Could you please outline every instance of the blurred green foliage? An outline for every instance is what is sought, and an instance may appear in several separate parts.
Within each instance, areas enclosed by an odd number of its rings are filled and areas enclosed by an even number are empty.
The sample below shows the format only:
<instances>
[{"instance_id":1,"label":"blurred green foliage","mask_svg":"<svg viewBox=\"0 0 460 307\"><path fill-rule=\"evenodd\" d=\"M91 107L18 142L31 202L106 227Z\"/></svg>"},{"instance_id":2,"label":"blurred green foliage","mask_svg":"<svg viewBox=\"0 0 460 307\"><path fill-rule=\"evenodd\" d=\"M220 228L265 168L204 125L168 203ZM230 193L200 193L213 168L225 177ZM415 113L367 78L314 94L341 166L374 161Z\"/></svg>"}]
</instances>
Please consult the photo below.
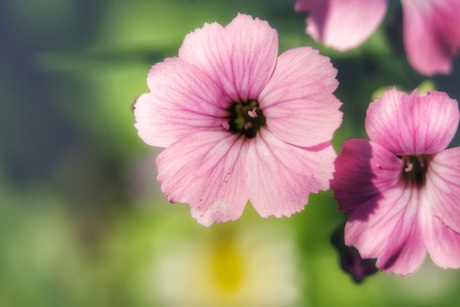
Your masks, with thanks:
<instances>
[{"instance_id":1,"label":"blurred green foliage","mask_svg":"<svg viewBox=\"0 0 460 307\"><path fill-rule=\"evenodd\" d=\"M426 80L411 69L401 51L399 38L388 30L400 27L396 6L377 32L361 47L342 54L325 48L304 33L304 15L293 12L294 1L258 0L251 1L185 0L102 0L98 1L84 0L7 0L0 3L0 90L2 109L0 118L0 306L173 306L153 295L157 290L149 277L152 267L175 242L203 242L256 223L269 227L280 227L288 232L295 245L296 256L290 259L296 269L294 280L300 294L293 306L412 306L455 305L460 298L456 286L460 280L460 273L434 267L429 261L414 275L403 278L379 273L358 286L340 269L336 252L329 241L332 233L346 218L338 212L330 191L312 195L307 209L289 218L261 219L249 205L242 218L235 222L205 228L191 219L187 205L169 205L155 180L156 172L154 159L159 150L147 146L138 138L131 109L136 97L147 90L146 75L152 64L175 55L185 35L207 22L226 24L240 11L266 20L279 31L280 52L295 47L310 45L329 56L337 69L340 86L336 93L343 103L344 121L333 141L337 152L345 138L366 136L363 126L367 106L380 89L395 86L410 91ZM424 85L445 91L453 98L460 98L459 80L460 66L457 60L453 75L434 78ZM271 232L266 232L264 240L270 241ZM177 295L188 295L177 288Z\"/></svg>"}]
</instances>

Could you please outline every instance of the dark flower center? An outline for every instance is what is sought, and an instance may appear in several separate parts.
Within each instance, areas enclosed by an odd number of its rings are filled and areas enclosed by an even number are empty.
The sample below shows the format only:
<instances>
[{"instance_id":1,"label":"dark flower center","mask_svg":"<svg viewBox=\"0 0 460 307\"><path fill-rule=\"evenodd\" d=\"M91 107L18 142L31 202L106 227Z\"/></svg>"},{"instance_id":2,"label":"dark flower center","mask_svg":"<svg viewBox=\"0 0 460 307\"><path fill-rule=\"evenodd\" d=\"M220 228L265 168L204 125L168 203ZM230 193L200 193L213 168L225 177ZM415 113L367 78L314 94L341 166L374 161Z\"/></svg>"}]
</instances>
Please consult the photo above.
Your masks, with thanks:
<instances>
[{"instance_id":1,"label":"dark flower center","mask_svg":"<svg viewBox=\"0 0 460 307\"><path fill-rule=\"evenodd\" d=\"M428 161L427 156L421 155L416 156L403 156L404 164L402 172L403 176L407 182L415 183L419 188L425 184L425 177L427 170L428 165Z\"/></svg>"},{"instance_id":2,"label":"dark flower center","mask_svg":"<svg viewBox=\"0 0 460 307\"><path fill-rule=\"evenodd\" d=\"M254 100L250 100L246 102L233 102L229 110L229 114L228 121L224 123L224 128L236 134L239 134L247 138L252 138L256 136L259 129L266 125L266 119L262 111L259 107L258 102Z\"/></svg>"}]
</instances>

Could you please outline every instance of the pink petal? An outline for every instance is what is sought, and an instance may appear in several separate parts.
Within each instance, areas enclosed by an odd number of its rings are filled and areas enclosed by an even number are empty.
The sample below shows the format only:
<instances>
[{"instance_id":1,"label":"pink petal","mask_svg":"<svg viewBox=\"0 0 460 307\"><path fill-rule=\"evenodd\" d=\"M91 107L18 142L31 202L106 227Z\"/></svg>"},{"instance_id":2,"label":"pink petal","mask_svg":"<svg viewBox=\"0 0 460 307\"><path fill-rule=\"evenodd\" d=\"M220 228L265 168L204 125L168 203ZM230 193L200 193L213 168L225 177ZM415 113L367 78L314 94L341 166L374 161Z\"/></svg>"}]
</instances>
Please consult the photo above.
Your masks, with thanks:
<instances>
[{"instance_id":1,"label":"pink petal","mask_svg":"<svg viewBox=\"0 0 460 307\"><path fill-rule=\"evenodd\" d=\"M216 131L223 130L222 125L228 113L225 109L228 103L224 95L217 85L204 73L194 66L178 58L171 58L153 66L147 80L151 92L141 95L135 103L135 109L136 127L141 138L148 144L153 146L166 147L185 136L189 135L191 131Z\"/></svg>"},{"instance_id":2,"label":"pink petal","mask_svg":"<svg viewBox=\"0 0 460 307\"><path fill-rule=\"evenodd\" d=\"M248 199L247 191L245 185L244 169L242 163L246 156L243 139L227 132L200 132L191 134L184 139L172 144L161 153L157 159L158 175L162 190L170 202L181 202L190 204L192 216L201 224L209 226L213 223L223 222L237 219L241 216Z\"/></svg>"},{"instance_id":3,"label":"pink petal","mask_svg":"<svg viewBox=\"0 0 460 307\"><path fill-rule=\"evenodd\" d=\"M426 191L428 202L432 208L432 213L444 224L458 233L460 233L460 152L460 147L448 149L434 156L428 165L428 170L426 176Z\"/></svg>"},{"instance_id":4,"label":"pink petal","mask_svg":"<svg viewBox=\"0 0 460 307\"><path fill-rule=\"evenodd\" d=\"M421 1L407 0L403 0L403 17L404 27L403 31L405 48L410 64L418 71L422 74L429 76L439 73L443 74L447 74L451 72L452 62L460 47L460 13L460 1L456 0L427 0Z\"/></svg>"},{"instance_id":5,"label":"pink petal","mask_svg":"<svg viewBox=\"0 0 460 307\"><path fill-rule=\"evenodd\" d=\"M345 230L345 244L356 246L363 258L377 258L376 266L385 271L403 275L413 273L421 264L426 254L426 249L424 245L419 226L417 211L419 203L418 190L405 186L401 181L400 185L383 193L380 198L374 198L363 204L350 215Z\"/></svg>"},{"instance_id":6,"label":"pink petal","mask_svg":"<svg viewBox=\"0 0 460 307\"><path fill-rule=\"evenodd\" d=\"M377 144L366 140L357 138L345 141L339 155L335 161L335 169L334 178L331 182L331 188L334 192L334 196L338 202L340 211L352 212L361 205L373 199L377 201L381 194L385 192L389 189L395 187L400 179L403 162L393 154L384 148Z\"/></svg>"},{"instance_id":7,"label":"pink petal","mask_svg":"<svg viewBox=\"0 0 460 307\"><path fill-rule=\"evenodd\" d=\"M386 11L386 0L306 0L296 0L296 10L308 12L310 14L307 20L307 31L316 41L324 41L325 45L336 49L340 51L344 51L358 46L362 43L376 30L383 19Z\"/></svg>"},{"instance_id":8,"label":"pink petal","mask_svg":"<svg viewBox=\"0 0 460 307\"><path fill-rule=\"evenodd\" d=\"M426 255L427 250L422 237L423 233L419 223L417 221L412 227L410 232L407 236L405 240L397 254L393 254L391 258L387 261L377 261L376 265L385 272L406 275L410 274L416 271L422 264ZM387 255L385 255L379 259L385 259Z\"/></svg>"},{"instance_id":9,"label":"pink petal","mask_svg":"<svg viewBox=\"0 0 460 307\"><path fill-rule=\"evenodd\" d=\"M267 120L267 128L279 138L286 142L301 146L312 146L332 139L333 134L340 125L342 120L342 113L338 110L341 104L333 94L338 85L336 78L337 70L333 68L328 57L320 56L319 52L309 47L288 50L280 56L275 71L270 81L259 96L259 103Z\"/></svg>"},{"instance_id":10,"label":"pink petal","mask_svg":"<svg viewBox=\"0 0 460 307\"><path fill-rule=\"evenodd\" d=\"M294 213L302 210L308 201L309 194L328 189L333 170L333 162L336 155L329 141L315 148L306 149L290 145L280 140L267 130L262 128L257 137L247 141L248 148L245 163L247 187L250 201L258 213L263 217L273 215L277 217L284 216L289 216Z\"/></svg>"},{"instance_id":11,"label":"pink petal","mask_svg":"<svg viewBox=\"0 0 460 307\"><path fill-rule=\"evenodd\" d=\"M456 131L459 119L458 105L456 100L450 99L444 92L428 92L427 94L420 96L415 91L410 94L400 92L393 88L385 92L381 98L375 100L369 105L365 124L367 133L372 141L379 144L397 155L405 155L432 154L440 152L446 148L454 136Z\"/></svg>"},{"instance_id":12,"label":"pink petal","mask_svg":"<svg viewBox=\"0 0 460 307\"><path fill-rule=\"evenodd\" d=\"M422 206L422 218L424 237L426 246L431 258L435 264L443 268L460 268L460 234L452 229L442 222L442 220L435 215L430 208L431 202L429 202Z\"/></svg>"},{"instance_id":13,"label":"pink petal","mask_svg":"<svg viewBox=\"0 0 460 307\"><path fill-rule=\"evenodd\" d=\"M278 51L278 38L276 30L270 27L268 22L257 19L253 20L251 16L240 14L228 25L224 28L217 24L206 24L202 29L198 29L187 35L179 51L179 57L197 66L209 75L233 101L241 102L256 98L269 80L275 67Z\"/></svg>"}]
</instances>

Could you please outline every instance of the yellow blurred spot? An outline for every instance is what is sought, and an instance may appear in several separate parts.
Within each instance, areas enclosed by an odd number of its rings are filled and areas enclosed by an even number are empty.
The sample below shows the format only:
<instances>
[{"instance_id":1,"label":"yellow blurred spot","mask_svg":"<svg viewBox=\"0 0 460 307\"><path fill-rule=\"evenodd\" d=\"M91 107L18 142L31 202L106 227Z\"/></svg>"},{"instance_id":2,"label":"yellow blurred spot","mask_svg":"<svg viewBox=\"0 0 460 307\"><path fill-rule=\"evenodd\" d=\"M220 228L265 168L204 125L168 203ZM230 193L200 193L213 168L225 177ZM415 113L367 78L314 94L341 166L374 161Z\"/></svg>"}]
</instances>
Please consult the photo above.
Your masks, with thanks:
<instances>
[{"instance_id":1,"label":"yellow blurred spot","mask_svg":"<svg viewBox=\"0 0 460 307\"><path fill-rule=\"evenodd\" d=\"M212 276L218 286L226 292L230 292L235 289L240 285L243 278L244 260L239 252L238 248L233 240L227 238L214 244L211 262L212 269L211 267Z\"/></svg>"},{"instance_id":2,"label":"yellow blurred spot","mask_svg":"<svg viewBox=\"0 0 460 307\"><path fill-rule=\"evenodd\" d=\"M372 94L372 100L376 99L377 98L381 98L384 92L394 87L396 87L396 89L400 91L404 91L408 93L412 93L413 89L409 90L401 88L400 86L394 85L391 85L387 86L381 87L375 90ZM420 95L424 94L430 91L434 91L436 90L436 86L433 81L429 80L425 80L417 86L419 96Z\"/></svg>"},{"instance_id":3,"label":"yellow blurred spot","mask_svg":"<svg viewBox=\"0 0 460 307\"><path fill-rule=\"evenodd\" d=\"M397 86L393 85L391 85L387 86L381 87L377 89L371 94L372 100L379 98L381 98L384 92L393 88L394 87L396 87L397 90L401 90L401 88Z\"/></svg>"},{"instance_id":4,"label":"yellow blurred spot","mask_svg":"<svg viewBox=\"0 0 460 307\"><path fill-rule=\"evenodd\" d=\"M436 90L436 87L434 83L430 80L426 80L424 81L418 85L418 94L421 95L427 93L428 91L432 91Z\"/></svg>"}]
</instances>

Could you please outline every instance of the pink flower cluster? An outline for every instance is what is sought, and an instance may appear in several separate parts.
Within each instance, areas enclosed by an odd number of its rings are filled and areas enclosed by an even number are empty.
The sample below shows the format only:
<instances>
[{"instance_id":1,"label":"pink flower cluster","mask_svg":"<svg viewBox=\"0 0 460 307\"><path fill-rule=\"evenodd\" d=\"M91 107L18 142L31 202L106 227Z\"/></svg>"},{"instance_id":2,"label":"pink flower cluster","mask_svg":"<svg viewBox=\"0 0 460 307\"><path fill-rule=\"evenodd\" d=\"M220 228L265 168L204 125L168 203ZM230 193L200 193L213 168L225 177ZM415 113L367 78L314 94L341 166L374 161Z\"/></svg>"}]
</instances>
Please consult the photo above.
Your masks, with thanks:
<instances>
[{"instance_id":1,"label":"pink flower cluster","mask_svg":"<svg viewBox=\"0 0 460 307\"><path fill-rule=\"evenodd\" d=\"M402 0L403 12L403 37L405 49L409 62L419 73L429 76L436 74L450 74L453 60L460 48L460 1L456 0ZM296 10L309 13L307 20L307 31L316 41L324 41L325 44L340 51L344 51L357 46L364 42L377 28L385 16L388 0L296 0Z\"/></svg>"},{"instance_id":2,"label":"pink flower cluster","mask_svg":"<svg viewBox=\"0 0 460 307\"><path fill-rule=\"evenodd\" d=\"M333 94L337 87L336 72L329 59L310 47L292 49L278 55L278 34L267 22L240 13L225 28L217 23L207 24L186 36L177 56L152 66L146 81L150 91L140 96L135 104L136 127L139 135L147 144L164 148L156 161L161 189L170 202L188 203L193 217L204 225L238 219L249 201L261 216L288 216L303 209L312 193L332 188L340 210L350 214L345 229L345 244L356 247L363 258L376 258L377 267L385 271L405 275L415 271L428 253L436 264L444 268L460 268L460 209L458 192L460 188L460 148L446 149L457 129L459 114L457 102L441 92L429 92L425 95L407 94L394 89L387 91L368 107L365 127L370 139L352 139L345 141L338 158L330 142L342 121L341 103ZM460 7L457 0L403 0L405 12L405 31L406 47L411 61L422 73L448 72L453 55L460 46L458 21L448 17ZM311 12L308 31L316 38L340 49L350 48L361 42L380 24L387 2L378 0L330 0L326 1L298 0L297 9ZM428 48L420 48L420 35L415 28L425 30ZM366 268L357 278L370 274L373 268ZM433 44L441 39L443 51ZM439 30L449 24L448 35ZM352 31L350 36L341 36L342 31ZM429 56L432 66L426 64Z\"/></svg>"},{"instance_id":3,"label":"pink flower cluster","mask_svg":"<svg viewBox=\"0 0 460 307\"><path fill-rule=\"evenodd\" d=\"M171 202L189 203L193 217L206 226L240 218L248 199L261 216L288 216L303 209L308 200L309 194L328 189L334 168L335 152L331 145L332 135L342 122L341 104L333 94L339 83L335 78L337 71L332 67L330 60L309 47L289 50L278 56L278 33L264 21L240 13L226 28L216 23L208 24L187 35L179 51L179 56L154 65L148 75L147 81L150 91L140 96L135 105L136 127L141 138L149 145L167 148L157 158L158 176L163 191Z\"/></svg>"}]
</instances>

